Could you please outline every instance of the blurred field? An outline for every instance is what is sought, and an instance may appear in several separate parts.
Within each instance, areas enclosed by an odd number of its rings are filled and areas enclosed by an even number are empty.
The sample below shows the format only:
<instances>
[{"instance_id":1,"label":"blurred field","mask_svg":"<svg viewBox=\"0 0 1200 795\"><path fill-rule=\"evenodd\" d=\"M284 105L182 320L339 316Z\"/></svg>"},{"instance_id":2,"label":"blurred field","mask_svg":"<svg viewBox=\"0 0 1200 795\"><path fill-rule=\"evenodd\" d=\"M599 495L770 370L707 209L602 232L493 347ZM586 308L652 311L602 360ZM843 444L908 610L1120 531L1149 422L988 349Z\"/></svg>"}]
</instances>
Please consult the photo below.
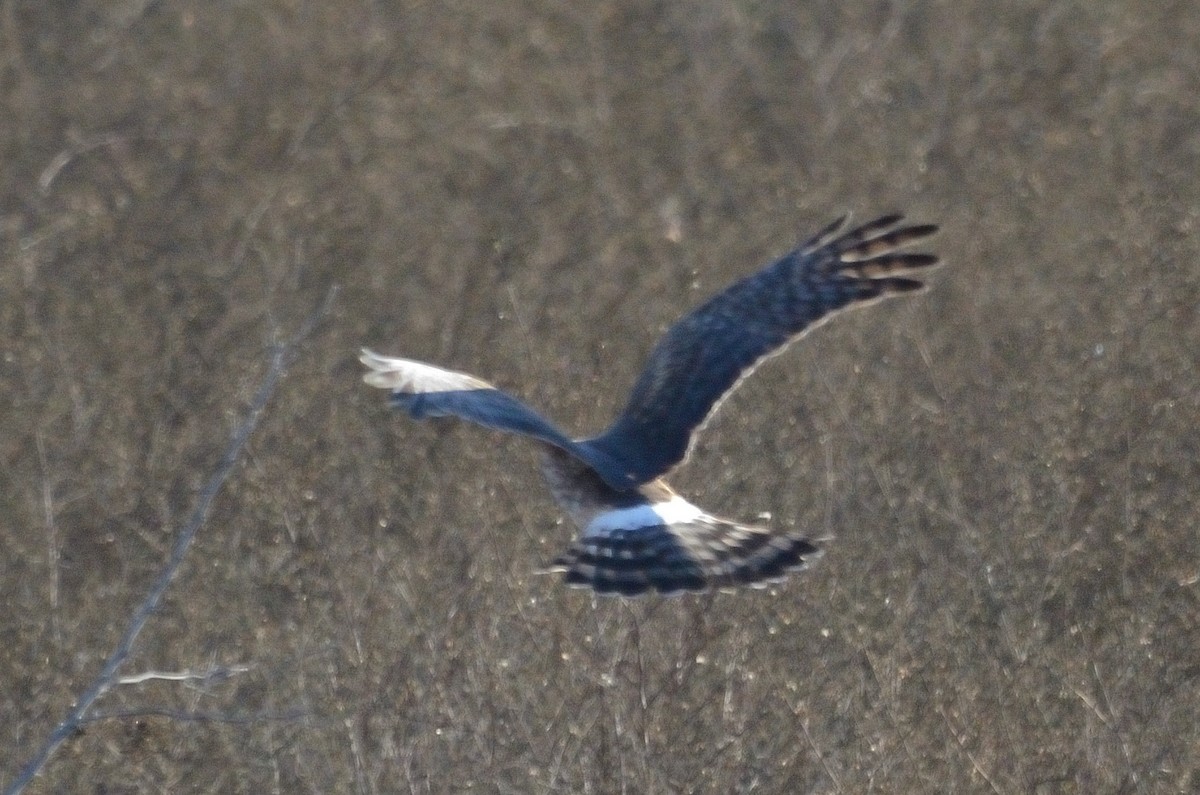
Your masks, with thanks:
<instances>
[{"instance_id":1,"label":"blurred field","mask_svg":"<svg viewBox=\"0 0 1200 795\"><path fill-rule=\"evenodd\" d=\"M0 713L0 784L7 787L94 677L151 584L266 370L272 341L291 335L336 284L333 308L302 345L242 460L121 675L227 671L205 679L128 681L107 694L31 785L29 792L761 792L1191 793L1200 790L1200 377L1200 46L1200 11L1194 3L594 3L579 11L559 3L11 2L0 4ZM833 535L816 568L769 591L636 601L598 600L536 573L572 534L543 489L528 445L458 424L416 424L395 416L359 380L358 347L427 359L497 380L581 435L607 423L660 331L683 312L845 210L863 218L893 209L944 227L931 246L947 260L926 294L841 317L762 369L727 403L675 484L710 511Z\"/></svg>"}]
</instances>

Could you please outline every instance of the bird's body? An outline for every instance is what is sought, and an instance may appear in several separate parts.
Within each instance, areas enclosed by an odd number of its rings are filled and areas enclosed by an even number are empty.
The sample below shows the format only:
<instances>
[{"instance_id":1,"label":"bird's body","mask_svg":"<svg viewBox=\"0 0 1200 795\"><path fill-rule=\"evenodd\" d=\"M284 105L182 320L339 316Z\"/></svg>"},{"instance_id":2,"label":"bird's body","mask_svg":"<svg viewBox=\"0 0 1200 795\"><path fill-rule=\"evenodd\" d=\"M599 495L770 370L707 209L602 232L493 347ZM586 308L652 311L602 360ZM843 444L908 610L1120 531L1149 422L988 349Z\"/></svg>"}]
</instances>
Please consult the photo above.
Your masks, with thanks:
<instances>
[{"instance_id":1,"label":"bird's body","mask_svg":"<svg viewBox=\"0 0 1200 795\"><path fill-rule=\"evenodd\" d=\"M839 309L919 289L922 283L903 274L938 263L934 254L898 252L898 248L936 232L932 225L897 227L901 216L886 216L838 236L843 221L836 222L784 257L723 291L676 323L655 347L622 412L608 429L591 439L572 439L516 398L475 377L410 360L385 357L364 350L360 360L369 367L365 382L391 391L391 402L416 417L453 415L489 427L532 437L542 446L542 471L556 500L582 533L554 565L571 585L589 586L601 593L638 594L652 589L664 593L761 584L778 580L816 555L818 549L801 534L743 525L709 515L674 492L662 477L685 459L697 432L722 399L760 362Z\"/></svg>"},{"instance_id":2,"label":"bird's body","mask_svg":"<svg viewBox=\"0 0 1200 795\"><path fill-rule=\"evenodd\" d=\"M582 534L550 567L564 572L567 584L593 587L597 592L635 595L651 589L664 593L764 583L780 579L788 570L801 567L818 549L797 533L778 533L711 516L679 495L661 477L629 490L612 489L586 465L556 447L543 443L542 471L553 496Z\"/></svg>"}]
</instances>

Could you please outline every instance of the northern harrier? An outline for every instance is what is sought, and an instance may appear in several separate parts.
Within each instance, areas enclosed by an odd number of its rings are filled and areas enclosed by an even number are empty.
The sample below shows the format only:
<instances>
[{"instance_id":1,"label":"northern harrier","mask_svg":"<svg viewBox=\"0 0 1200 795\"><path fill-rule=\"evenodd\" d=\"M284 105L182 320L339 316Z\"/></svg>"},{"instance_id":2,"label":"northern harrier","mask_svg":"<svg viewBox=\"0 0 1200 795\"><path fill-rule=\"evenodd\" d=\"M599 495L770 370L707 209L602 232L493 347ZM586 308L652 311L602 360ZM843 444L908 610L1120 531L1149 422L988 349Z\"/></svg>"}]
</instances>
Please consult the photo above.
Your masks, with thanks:
<instances>
[{"instance_id":1,"label":"northern harrier","mask_svg":"<svg viewBox=\"0 0 1200 795\"><path fill-rule=\"evenodd\" d=\"M708 514L671 490L663 476L686 459L695 435L722 400L759 363L838 310L921 289L922 283L910 275L939 262L934 254L899 251L904 246L935 233L936 225L901 226L901 215L888 215L841 234L845 217L829 225L805 243L757 273L739 281L678 321L656 345L620 416L599 436L580 440L570 438L524 403L479 378L411 360L384 357L364 349L360 359L370 370L363 379L370 385L391 390L390 402L416 418L451 415L496 429L537 439L542 449L542 470L554 497L582 533L552 565L570 585L593 587L597 592L636 595L652 589L665 593L766 584L804 566L819 550L798 532L744 525Z\"/></svg>"}]
</instances>

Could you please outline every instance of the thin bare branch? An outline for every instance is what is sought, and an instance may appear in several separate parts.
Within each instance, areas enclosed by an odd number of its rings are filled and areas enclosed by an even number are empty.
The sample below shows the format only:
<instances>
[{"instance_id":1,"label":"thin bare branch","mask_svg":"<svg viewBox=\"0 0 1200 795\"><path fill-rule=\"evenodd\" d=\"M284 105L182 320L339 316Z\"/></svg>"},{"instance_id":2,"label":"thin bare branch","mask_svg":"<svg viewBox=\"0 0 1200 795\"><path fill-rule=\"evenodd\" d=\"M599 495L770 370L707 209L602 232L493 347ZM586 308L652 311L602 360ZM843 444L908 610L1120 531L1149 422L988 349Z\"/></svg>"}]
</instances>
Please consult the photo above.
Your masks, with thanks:
<instances>
[{"instance_id":1,"label":"thin bare branch","mask_svg":"<svg viewBox=\"0 0 1200 795\"><path fill-rule=\"evenodd\" d=\"M146 596L134 613L125 631L95 679L81 694L67 715L4 791L8 795L20 794L41 770L60 745L88 720L88 712L97 700L118 682L117 672L128 657L138 636L157 608L179 569L198 532L206 521L212 506L242 455L299 344L313 329L329 307L336 293L336 289L331 289L319 307L311 314L298 332L288 340L272 345L268 368L243 420L236 430L218 465L206 484L189 519L178 532L168 558Z\"/></svg>"}]
</instances>

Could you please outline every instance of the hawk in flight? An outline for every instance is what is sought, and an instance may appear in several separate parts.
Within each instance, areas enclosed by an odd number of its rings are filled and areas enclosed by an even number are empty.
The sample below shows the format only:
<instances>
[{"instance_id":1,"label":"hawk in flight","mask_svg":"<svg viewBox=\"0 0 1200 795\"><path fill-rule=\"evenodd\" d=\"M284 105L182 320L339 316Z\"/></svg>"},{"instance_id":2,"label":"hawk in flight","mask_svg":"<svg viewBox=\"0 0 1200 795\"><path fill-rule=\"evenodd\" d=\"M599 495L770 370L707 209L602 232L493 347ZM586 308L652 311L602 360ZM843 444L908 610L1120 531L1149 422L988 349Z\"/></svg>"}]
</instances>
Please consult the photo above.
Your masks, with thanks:
<instances>
[{"instance_id":1,"label":"hawk in flight","mask_svg":"<svg viewBox=\"0 0 1200 795\"><path fill-rule=\"evenodd\" d=\"M721 401L756 365L838 310L918 290L924 285L912 275L939 262L935 255L901 250L938 230L934 225L904 225L901 215L888 215L844 232L844 217L757 273L738 281L678 321L655 346L622 412L606 430L591 439L572 439L520 400L473 376L406 359L385 357L364 349L360 359L369 369L364 378L367 384L390 390L390 403L415 417L455 416L487 427L528 436L541 444L543 473L555 499L582 532L567 551L553 562L551 570L565 572L566 583L629 596L655 589L663 594L769 583L802 566L819 552L801 533L745 525L708 514L673 491L663 477L686 458L696 434Z\"/></svg>"}]
</instances>

